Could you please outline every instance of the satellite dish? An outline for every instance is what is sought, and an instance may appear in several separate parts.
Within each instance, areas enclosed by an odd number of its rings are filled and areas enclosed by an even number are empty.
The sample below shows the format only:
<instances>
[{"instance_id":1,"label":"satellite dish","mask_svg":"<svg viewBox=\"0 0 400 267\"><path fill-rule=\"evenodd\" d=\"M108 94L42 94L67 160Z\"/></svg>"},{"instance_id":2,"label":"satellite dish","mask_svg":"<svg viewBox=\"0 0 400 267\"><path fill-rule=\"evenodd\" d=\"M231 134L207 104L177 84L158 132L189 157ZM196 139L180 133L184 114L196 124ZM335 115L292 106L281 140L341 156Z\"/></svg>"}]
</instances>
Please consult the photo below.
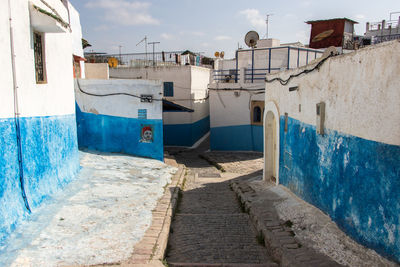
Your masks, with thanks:
<instances>
[{"instance_id":1,"label":"satellite dish","mask_svg":"<svg viewBox=\"0 0 400 267\"><path fill-rule=\"evenodd\" d=\"M249 31L246 35L245 37L245 41L246 45L252 48L254 48L256 46L258 39L259 41L259 36L257 32L253 31Z\"/></svg>"},{"instance_id":2,"label":"satellite dish","mask_svg":"<svg viewBox=\"0 0 400 267\"><path fill-rule=\"evenodd\" d=\"M216 51L214 55L217 59L220 55L220 54L217 50L217 53Z\"/></svg>"},{"instance_id":3,"label":"satellite dish","mask_svg":"<svg viewBox=\"0 0 400 267\"><path fill-rule=\"evenodd\" d=\"M224 51L221 51L220 54L220 56L223 60L224 56Z\"/></svg>"},{"instance_id":4,"label":"satellite dish","mask_svg":"<svg viewBox=\"0 0 400 267\"><path fill-rule=\"evenodd\" d=\"M110 68L114 68L118 66L118 60L114 57L112 57L108 59L108 63Z\"/></svg>"}]
</instances>

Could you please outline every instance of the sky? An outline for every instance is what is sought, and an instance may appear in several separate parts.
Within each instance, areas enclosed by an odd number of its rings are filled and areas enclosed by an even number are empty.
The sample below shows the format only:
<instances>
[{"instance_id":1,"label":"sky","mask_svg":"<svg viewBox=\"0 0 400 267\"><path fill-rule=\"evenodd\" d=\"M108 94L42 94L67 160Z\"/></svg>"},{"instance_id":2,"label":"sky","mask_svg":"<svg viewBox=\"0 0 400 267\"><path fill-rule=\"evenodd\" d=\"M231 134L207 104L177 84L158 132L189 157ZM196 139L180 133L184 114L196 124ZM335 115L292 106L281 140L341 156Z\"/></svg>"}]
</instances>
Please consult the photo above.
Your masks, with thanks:
<instances>
[{"instance_id":1,"label":"sky","mask_svg":"<svg viewBox=\"0 0 400 267\"><path fill-rule=\"evenodd\" d=\"M258 31L260 38L266 37L266 14L272 14L269 18L269 38L280 39L281 43L294 42L298 41L308 44L311 27L304 21L345 17L359 22L355 29L357 34L364 35L366 22L378 22L384 19L389 20L390 12L400 12L400 0L387 0L375 1L371 4L365 0L338 0L334 1L316 0L291 0L285 1L251 0L244 1L226 0L69 0L80 13L83 36L92 46L84 51L118 53L120 45L122 53L140 53L145 51L144 43L137 45L146 35L149 42L161 42L155 45L155 51L169 51L190 50L196 52L203 52L207 56L213 56L216 51L224 51L227 58L232 58L238 46L246 48L244 41L245 34L251 30ZM398 18L399 14L393 14L392 18ZM148 46L148 50L152 51L152 46Z\"/></svg>"}]
</instances>

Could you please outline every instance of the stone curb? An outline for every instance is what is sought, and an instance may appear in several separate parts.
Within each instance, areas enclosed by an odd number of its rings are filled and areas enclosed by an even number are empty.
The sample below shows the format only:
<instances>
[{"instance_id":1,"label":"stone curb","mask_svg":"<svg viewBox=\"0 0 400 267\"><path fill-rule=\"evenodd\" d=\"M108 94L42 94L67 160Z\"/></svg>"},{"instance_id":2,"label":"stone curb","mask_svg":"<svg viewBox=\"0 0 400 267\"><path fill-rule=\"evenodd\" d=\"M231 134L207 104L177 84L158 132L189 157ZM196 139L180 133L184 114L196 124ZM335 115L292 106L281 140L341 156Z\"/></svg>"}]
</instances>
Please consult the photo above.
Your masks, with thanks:
<instances>
[{"instance_id":1,"label":"stone curb","mask_svg":"<svg viewBox=\"0 0 400 267\"><path fill-rule=\"evenodd\" d=\"M245 212L248 212L249 216L259 235L259 238L264 238L264 243L274 260L281 266L342 266L327 256L317 252L313 249L307 247L302 244L295 238L294 234L289 225L285 225L285 222L280 221L274 207L266 205L256 205L252 203L252 199L256 196L256 191L244 182L233 181L231 184L232 188L236 194Z\"/></svg>"}]
</instances>

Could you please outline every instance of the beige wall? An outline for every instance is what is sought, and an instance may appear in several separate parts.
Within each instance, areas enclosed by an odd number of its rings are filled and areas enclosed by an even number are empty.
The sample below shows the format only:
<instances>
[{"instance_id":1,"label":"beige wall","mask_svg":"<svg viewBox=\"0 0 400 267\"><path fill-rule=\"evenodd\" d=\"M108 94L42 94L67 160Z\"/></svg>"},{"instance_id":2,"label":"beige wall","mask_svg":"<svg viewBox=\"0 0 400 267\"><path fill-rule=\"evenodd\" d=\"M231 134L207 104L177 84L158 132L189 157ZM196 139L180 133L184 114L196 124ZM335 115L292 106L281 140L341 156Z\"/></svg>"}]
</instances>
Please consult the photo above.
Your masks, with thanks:
<instances>
[{"instance_id":1,"label":"beige wall","mask_svg":"<svg viewBox=\"0 0 400 267\"><path fill-rule=\"evenodd\" d=\"M109 67L107 63L85 63L85 78L88 79L109 79Z\"/></svg>"}]
</instances>

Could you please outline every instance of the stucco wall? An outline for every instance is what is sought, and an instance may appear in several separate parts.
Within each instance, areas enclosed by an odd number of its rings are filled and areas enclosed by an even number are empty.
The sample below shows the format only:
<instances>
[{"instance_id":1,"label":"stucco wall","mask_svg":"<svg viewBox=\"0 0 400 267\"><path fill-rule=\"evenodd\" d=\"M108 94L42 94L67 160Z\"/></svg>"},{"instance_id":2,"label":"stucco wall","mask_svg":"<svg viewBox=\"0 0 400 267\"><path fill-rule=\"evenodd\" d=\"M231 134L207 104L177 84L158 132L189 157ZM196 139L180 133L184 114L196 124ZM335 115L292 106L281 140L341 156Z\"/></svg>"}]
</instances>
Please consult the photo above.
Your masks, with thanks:
<instances>
[{"instance_id":1,"label":"stucco wall","mask_svg":"<svg viewBox=\"0 0 400 267\"><path fill-rule=\"evenodd\" d=\"M14 91L8 6L8 1L4 2L0 12L0 22L4 25L0 29L0 41L2 69L0 76L0 98L2 102L0 106L0 151L0 246L21 219L28 215L28 211L23 199L24 193L30 209L34 212L40 204L72 179L79 169L79 161L76 132L74 94L73 90L72 43L71 33L67 29L62 33L44 33L44 58L46 73L46 84L36 84L33 44L33 31L38 31L31 23L28 1L24 0L12 0L11 4L12 32L14 41L13 45L15 56L15 79L18 95L18 106L19 118L14 118ZM68 22L68 13L61 1L49 0L48 3L57 10L63 20ZM52 11L40 1L36 0L32 3L43 9ZM16 142L19 136L21 145ZM20 157L21 163L17 162Z\"/></svg>"},{"instance_id":2,"label":"stucco wall","mask_svg":"<svg viewBox=\"0 0 400 267\"><path fill-rule=\"evenodd\" d=\"M263 147L262 126L255 125L251 125L251 119L250 102L256 100L264 101L264 94L252 94L255 92L241 91L237 89L244 88L250 90L259 89L263 89L262 86L253 84L246 85L234 84L211 84L210 89L210 138L211 150L255 151L262 151ZM228 91L223 89L229 89Z\"/></svg>"},{"instance_id":3,"label":"stucco wall","mask_svg":"<svg viewBox=\"0 0 400 267\"><path fill-rule=\"evenodd\" d=\"M191 66L162 66L164 67L146 68L118 68L110 69L110 78L122 78L158 80L162 82L174 82L174 96L165 98L178 104L194 110L194 112L163 112L164 134L164 141L165 145L183 146L191 146L209 131L209 104L206 98L208 89L207 89L210 79L210 69L201 67Z\"/></svg>"},{"instance_id":4,"label":"stucco wall","mask_svg":"<svg viewBox=\"0 0 400 267\"><path fill-rule=\"evenodd\" d=\"M398 86L400 82L400 42L394 42L373 46L327 60L319 70L293 79L288 85L283 86L278 82L266 83L266 101L275 103L280 115L279 170L279 181L301 197L328 213L340 227L358 241L393 259L400 260L400 224L398 214L400 207L400 123L400 92ZM323 136L316 133L316 104L322 101L326 103L325 132ZM268 79L276 77L286 78L290 75L312 67L308 66L301 69L272 75ZM284 113L288 113L287 132L284 131L285 123ZM289 92L288 87L299 86L299 91Z\"/></svg>"},{"instance_id":5,"label":"stucco wall","mask_svg":"<svg viewBox=\"0 0 400 267\"><path fill-rule=\"evenodd\" d=\"M162 100L161 102L162 88L161 83L156 81L136 80L128 80L130 79L118 80L78 80L75 88L77 107L77 116L78 138L79 147L93 149L108 152L118 152L163 160L163 140L162 117ZM105 96L105 97L94 96L82 93L82 91L93 94L102 95L108 94L123 93L138 96L142 94L152 95L154 99L152 103L142 102L140 98L124 95ZM145 127L152 127L153 139L149 142L144 141L142 137L142 129ZM146 110L147 115L146 118L138 116L140 110Z\"/></svg>"}]
</instances>

